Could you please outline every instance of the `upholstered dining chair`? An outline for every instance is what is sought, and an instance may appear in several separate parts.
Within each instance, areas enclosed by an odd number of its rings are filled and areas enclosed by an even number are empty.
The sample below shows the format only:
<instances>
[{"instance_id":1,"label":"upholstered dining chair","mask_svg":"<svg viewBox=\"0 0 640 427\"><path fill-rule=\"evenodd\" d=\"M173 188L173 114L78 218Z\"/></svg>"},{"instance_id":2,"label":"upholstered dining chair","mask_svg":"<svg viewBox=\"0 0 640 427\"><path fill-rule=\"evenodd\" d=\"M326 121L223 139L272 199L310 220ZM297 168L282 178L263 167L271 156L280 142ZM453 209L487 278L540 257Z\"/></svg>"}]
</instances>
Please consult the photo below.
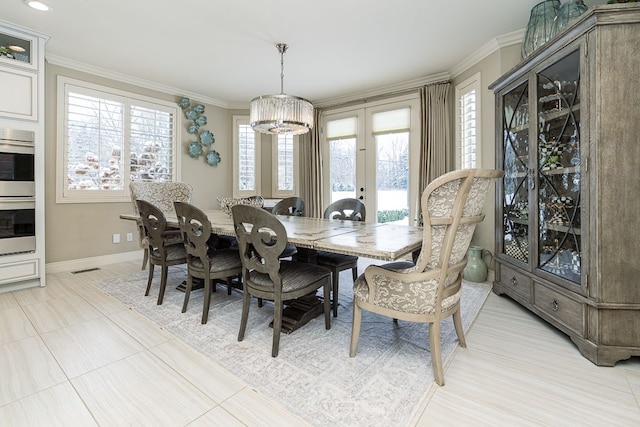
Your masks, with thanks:
<instances>
[{"instance_id":1,"label":"upholstered dining chair","mask_svg":"<svg viewBox=\"0 0 640 427\"><path fill-rule=\"evenodd\" d=\"M357 278L358 274L358 257L353 255L338 254L326 251L316 251L316 260L317 264L328 268L332 271L332 298L333 316L337 318L339 273L344 270L351 269L354 282ZM357 199L353 198L346 198L337 201L329 205L324 212L323 217L327 219L339 220L362 221L366 221L366 209L364 203Z\"/></svg>"},{"instance_id":2,"label":"upholstered dining chair","mask_svg":"<svg viewBox=\"0 0 640 427\"><path fill-rule=\"evenodd\" d=\"M304 200L300 197L295 196L293 197L285 198L275 204L271 211L272 215L295 216L304 216L305 205ZM295 245L287 243L280 258L287 258L295 255L298 251Z\"/></svg>"},{"instance_id":3,"label":"upholstered dining chair","mask_svg":"<svg viewBox=\"0 0 640 427\"><path fill-rule=\"evenodd\" d=\"M154 205L166 216L172 216L174 213L173 201L190 202L192 196L193 190L190 184L182 182L149 182L139 181L137 182L130 182L129 188L135 215L140 215L135 200L144 200ZM148 261L149 254L148 243L145 238L144 232L141 222L137 221L139 246L144 250L142 268L144 270ZM166 238L171 239L173 243L182 243L182 238L179 230L168 230L166 234Z\"/></svg>"},{"instance_id":4,"label":"upholstered dining chair","mask_svg":"<svg viewBox=\"0 0 640 427\"><path fill-rule=\"evenodd\" d=\"M243 288L243 306L238 341L243 341L248 319L251 296L274 301L272 356L277 358L281 333L283 302L298 298L323 288L325 328L330 330L330 295L331 271L315 264L286 260L282 260L280 256L287 242L287 232L280 220L263 209L245 205L232 206L232 216L242 262Z\"/></svg>"},{"instance_id":5,"label":"upholstered dining chair","mask_svg":"<svg viewBox=\"0 0 640 427\"><path fill-rule=\"evenodd\" d=\"M149 273L145 296L149 295L154 273L154 266L158 265L161 266L161 281L157 303L158 305L162 304L165 291L169 266L184 264L188 261L182 238L174 241L172 231L168 230L165 216L159 208L152 204L144 200L135 200L145 235L145 240L148 246L149 260Z\"/></svg>"},{"instance_id":6,"label":"upholstered dining chair","mask_svg":"<svg viewBox=\"0 0 640 427\"><path fill-rule=\"evenodd\" d=\"M466 264L466 256L476 225L485 219L482 210L487 196L491 191L495 180L503 175L503 171L482 169L466 169L447 173L431 182L422 193L421 204L424 220L422 249L415 264L409 268L393 269L407 265L368 266L354 284L354 304L350 356L355 357L361 326L362 309L401 320L429 323L429 337L434 376L437 384L444 385L440 338L440 321L451 315L460 346L466 347L460 311L462 272Z\"/></svg>"},{"instance_id":7,"label":"upholstered dining chair","mask_svg":"<svg viewBox=\"0 0 640 427\"><path fill-rule=\"evenodd\" d=\"M242 265L237 248L217 249L211 245L212 227L207 215L198 208L186 202L175 202L174 205L180 229L182 233L187 256L187 267L188 275L182 312L186 312L193 285L193 278L198 278L204 280L204 296L203 311L201 324L207 323L212 291L216 291L214 280L221 279L226 279L228 294L231 294L233 277L241 275Z\"/></svg>"}]
</instances>

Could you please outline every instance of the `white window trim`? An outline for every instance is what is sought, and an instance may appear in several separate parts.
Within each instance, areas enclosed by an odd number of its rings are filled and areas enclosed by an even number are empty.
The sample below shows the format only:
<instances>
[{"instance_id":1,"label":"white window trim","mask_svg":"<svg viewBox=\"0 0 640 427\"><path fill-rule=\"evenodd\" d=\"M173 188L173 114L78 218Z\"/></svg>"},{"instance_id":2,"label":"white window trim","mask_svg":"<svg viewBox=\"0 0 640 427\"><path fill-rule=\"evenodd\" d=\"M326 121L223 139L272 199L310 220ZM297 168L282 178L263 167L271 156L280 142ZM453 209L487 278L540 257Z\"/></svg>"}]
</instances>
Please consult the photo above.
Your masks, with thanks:
<instances>
[{"instance_id":1,"label":"white window trim","mask_svg":"<svg viewBox=\"0 0 640 427\"><path fill-rule=\"evenodd\" d=\"M461 169L462 165L461 158L461 145L462 143L460 131L461 122L460 113L460 99L463 94L475 90L476 96L475 100L476 106L476 168L482 168L482 152L481 135L482 99L481 73L479 72L455 86L455 104L456 108L455 121L455 163L456 169Z\"/></svg>"},{"instance_id":2,"label":"white window trim","mask_svg":"<svg viewBox=\"0 0 640 427\"><path fill-rule=\"evenodd\" d=\"M293 136L293 150L294 178L293 176L294 184L293 189L289 191L278 189L278 135L272 135L272 189L271 194L273 198L283 198L299 195L299 136Z\"/></svg>"},{"instance_id":3,"label":"white window trim","mask_svg":"<svg viewBox=\"0 0 640 427\"><path fill-rule=\"evenodd\" d=\"M256 145L255 170L256 177L255 190L251 191L241 190L239 188L239 144L239 134L238 130L240 125L249 125L250 123L249 116L239 115L233 115L232 120L233 118L233 148L232 152L233 160L233 165L232 169L233 173L233 197L238 198L249 197L257 195L260 195L261 191L261 145L260 134L256 133L255 137Z\"/></svg>"},{"instance_id":4,"label":"white window trim","mask_svg":"<svg viewBox=\"0 0 640 427\"><path fill-rule=\"evenodd\" d=\"M67 122L66 93L66 87L73 86L89 91L96 91L103 95L110 95L114 98L120 98L134 100L140 105L152 106L172 113L176 121L173 131L174 146L172 155L174 160L172 180L176 181L181 175L181 161L180 157L181 135L179 124L180 111L175 103L165 101L142 95L63 76L58 76L57 83L57 133L56 156L56 203L94 203L117 202L131 202L129 187L130 178L126 173L123 179L123 190L102 190L88 191L68 190L66 185L67 177L67 167L66 148L68 143L66 135ZM129 147L125 146L122 154L128 157Z\"/></svg>"}]
</instances>

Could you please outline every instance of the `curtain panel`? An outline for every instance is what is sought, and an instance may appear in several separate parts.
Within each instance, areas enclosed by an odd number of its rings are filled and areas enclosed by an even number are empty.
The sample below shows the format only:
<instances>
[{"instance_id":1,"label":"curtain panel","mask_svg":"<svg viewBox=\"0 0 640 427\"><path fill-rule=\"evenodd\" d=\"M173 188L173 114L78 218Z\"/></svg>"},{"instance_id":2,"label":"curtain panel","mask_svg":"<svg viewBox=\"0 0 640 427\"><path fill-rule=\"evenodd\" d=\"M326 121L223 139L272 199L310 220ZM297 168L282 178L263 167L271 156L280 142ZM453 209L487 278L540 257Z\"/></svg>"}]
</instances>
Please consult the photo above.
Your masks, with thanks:
<instances>
[{"instance_id":1,"label":"curtain panel","mask_svg":"<svg viewBox=\"0 0 640 427\"><path fill-rule=\"evenodd\" d=\"M421 110L421 137L419 186L420 194L431 181L449 171L449 164L452 158L451 135L450 100L449 95L451 83L449 82L431 84L420 88Z\"/></svg>"},{"instance_id":2,"label":"curtain panel","mask_svg":"<svg viewBox=\"0 0 640 427\"><path fill-rule=\"evenodd\" d=\"M307 133L300 136L300 184L300 194L305 202L305 216L312 217L322 217L324 202L322 193L323 185L322 154L320 139L320 123L321 115L319 109L314 109L314 127Z\"/></svg>"}]
</instances>

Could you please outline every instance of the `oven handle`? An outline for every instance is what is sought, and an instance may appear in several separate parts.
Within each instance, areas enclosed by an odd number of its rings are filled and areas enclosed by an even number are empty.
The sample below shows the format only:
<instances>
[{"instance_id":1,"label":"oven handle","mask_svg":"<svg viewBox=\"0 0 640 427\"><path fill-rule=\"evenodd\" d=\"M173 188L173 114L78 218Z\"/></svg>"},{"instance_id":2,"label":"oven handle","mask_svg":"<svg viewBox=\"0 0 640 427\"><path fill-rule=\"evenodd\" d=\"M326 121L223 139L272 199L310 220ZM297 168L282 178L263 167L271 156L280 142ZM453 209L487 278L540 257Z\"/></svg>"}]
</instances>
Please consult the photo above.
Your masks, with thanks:
<instances>
[{"instance_id":1,"label":"oven handle","mask_svg":"<svg viewBox=\"0 0 640 427\"><path fill-rule=\"evenodd\" d=\"M5 152L21 154L34 154L35 148L34 143L16 141L0 140L0 152Z\"/></svg>"},{"instance_id":2,"label":"oven handle","mask_svg":"<svg viewBox=\"0 0 640 427\"><path fill-rule=\"evenodd\" d=\"M35 209L35 196L27 196L25 197L0 197L0 210L30 209Z\"/></svg>"}]
</instances>

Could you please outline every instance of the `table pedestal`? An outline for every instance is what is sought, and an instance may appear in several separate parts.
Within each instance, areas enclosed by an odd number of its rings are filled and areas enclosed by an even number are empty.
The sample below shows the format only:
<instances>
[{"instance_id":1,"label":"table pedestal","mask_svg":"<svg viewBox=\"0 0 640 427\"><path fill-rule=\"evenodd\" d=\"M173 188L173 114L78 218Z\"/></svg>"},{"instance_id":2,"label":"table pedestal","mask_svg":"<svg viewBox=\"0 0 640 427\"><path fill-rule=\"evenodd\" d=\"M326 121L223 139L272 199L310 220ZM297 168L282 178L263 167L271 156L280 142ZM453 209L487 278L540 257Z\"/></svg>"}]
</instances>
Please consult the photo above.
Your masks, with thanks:
<instances>
[{"instance_id":1,"label":"table pedestal","mask_svg":"<svg viewBox=\"0 0 640 427\"><path fill-rule=\"evenodd\" d=\"M283 311L281 332L288 334L298 329L319 315L324 313L324 304L323 299L317 296L315 292L293 300L286 301ZM273 320L269 326L273 328Z\"/></svg>"}]
</instances>

